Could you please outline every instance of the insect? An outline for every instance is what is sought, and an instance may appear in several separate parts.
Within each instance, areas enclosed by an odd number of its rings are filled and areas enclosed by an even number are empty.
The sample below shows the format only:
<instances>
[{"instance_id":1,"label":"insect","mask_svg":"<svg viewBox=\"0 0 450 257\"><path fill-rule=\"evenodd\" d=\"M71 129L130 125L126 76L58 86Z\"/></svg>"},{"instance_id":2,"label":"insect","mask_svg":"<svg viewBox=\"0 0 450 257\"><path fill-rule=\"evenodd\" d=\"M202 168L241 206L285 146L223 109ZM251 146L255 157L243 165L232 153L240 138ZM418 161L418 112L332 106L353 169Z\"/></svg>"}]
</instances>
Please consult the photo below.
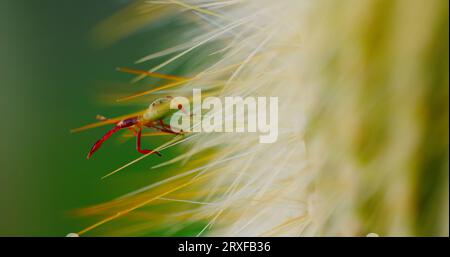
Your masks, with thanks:
<instances>
[{"instance_id":1,"label":"insect","mask_svg":"<svg viewBox=\"0 0 450 257\"><path fill-rule=\"evenodd\" d=\"M173 131L169 124L164 123L164 119L177 112L177 109L170 109L170 101L174 98L170 96L162 98L160 98L151 103L148 108L143 114L125 119L124 119L114 124L116 125L94 144L87 156L87 160L91 158L94 152L96 152L108 138L118 131L126 128L131 130L137 138L136 141L137 151L143 154L155 154L162 156L158 151L143 149L141 147L141 136L143 127L153 128L160 131L177 135L182 133L182 131L178 132ZM184 112L183 105L178 104L177 108ZM97 116L98 119L102 120L106 120L108 119L102 116Z\"/></svg>"}]
</instances>

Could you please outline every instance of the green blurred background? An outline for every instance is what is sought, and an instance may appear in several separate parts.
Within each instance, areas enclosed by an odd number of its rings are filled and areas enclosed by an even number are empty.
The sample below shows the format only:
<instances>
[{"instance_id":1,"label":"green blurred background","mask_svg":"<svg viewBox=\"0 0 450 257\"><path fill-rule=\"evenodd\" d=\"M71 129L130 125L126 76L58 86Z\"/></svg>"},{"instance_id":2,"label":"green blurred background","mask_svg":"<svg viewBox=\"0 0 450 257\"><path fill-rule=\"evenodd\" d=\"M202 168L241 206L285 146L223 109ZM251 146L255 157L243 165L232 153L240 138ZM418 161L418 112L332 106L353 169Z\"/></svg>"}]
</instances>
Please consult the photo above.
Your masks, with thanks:
<instances>
[{"instance_id":1,"label":"green blurred background","mask_svg":"<svg viewBox=\"0 0 450 257\"><path fill-rule=\"evenodd\" d=\"M136 91L129 83L131 76L115 72L117 66L131 66L135 60L139 59L160 43L154 33L141 33L104 48L96 46L92 37L92 29L101 21L126 5L130 1L89 1L51 0L33 1L1 0L0 5L0 87L1 121L0 161L1 165L0 180L0 235L63 236L70 232L76 232L93 221L83 221L70 215L70 210L109 200L146 184L159 173L147 172L155 159L149 158L127 170L126 181L119 175L100 182L100 176L137 157L134 142L130 140L120 145L122 140L113 140L92 159L86 161L86 155L94 141L104 133L106 128L97 129L72 135L69 130L95 121L95 115L100 114L110 117L141 110L146 106L131 106L109 105L100 99L103 92L111 92L123 90ZM157 146L157 139L145 142L148 147ZM170 151L162 158L170 158Z\"/></svg>"}]
</instances>

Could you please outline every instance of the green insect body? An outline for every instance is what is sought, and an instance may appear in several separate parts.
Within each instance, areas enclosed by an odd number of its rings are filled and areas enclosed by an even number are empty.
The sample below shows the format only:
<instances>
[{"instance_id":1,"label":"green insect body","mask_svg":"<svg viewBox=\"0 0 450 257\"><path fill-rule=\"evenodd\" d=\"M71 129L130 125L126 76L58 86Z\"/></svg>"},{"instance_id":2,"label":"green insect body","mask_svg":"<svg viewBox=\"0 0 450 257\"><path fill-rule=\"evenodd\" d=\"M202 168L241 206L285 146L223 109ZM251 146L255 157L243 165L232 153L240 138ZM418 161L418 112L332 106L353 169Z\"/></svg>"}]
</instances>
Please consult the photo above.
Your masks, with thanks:
<instances>
[{"instance_id":1,"label":"green insect body","mask_svg":"<svg viewBox=\"0 0 450 257\"><path fill-rule=\"evenodd\" d=\"M143 114L122 120L116 123L114 127L110 130L100 139L93 145L87 156L88 159L91 158L92 154L100 148L102 144L116 132L122 129L127 128L131 130L137 137L137 151L143 154L150 154L154 153L160 156L160 153L156 151L143 149L141 147L141 139L142 127L154 128L160 131L172 134L180 134L177 132L172 130L170 125L164 123L164 119L172 116L176 112L180 110L183 111L183 106L179 103L176 109L170 109L172 97L168 96L169 97L160 98L151 103L148 108Z\"/></svg>"}]
</instances>

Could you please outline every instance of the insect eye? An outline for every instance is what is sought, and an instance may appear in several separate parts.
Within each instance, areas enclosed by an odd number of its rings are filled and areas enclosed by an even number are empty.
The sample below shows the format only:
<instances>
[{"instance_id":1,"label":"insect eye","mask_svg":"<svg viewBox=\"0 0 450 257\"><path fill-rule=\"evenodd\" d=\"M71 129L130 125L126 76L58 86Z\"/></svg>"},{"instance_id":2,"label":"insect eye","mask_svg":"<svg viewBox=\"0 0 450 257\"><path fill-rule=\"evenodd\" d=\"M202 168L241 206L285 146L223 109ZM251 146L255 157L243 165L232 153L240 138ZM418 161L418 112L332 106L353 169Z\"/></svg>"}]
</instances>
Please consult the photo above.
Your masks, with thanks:
<instances>
[{"instance_id":1,"label":"insect eye","mask_svg":"<svg viewBox=\"0 0 450 257\"><path fill-rule=\"evenodd\" d=\"M180 104L178 104L178 109L181 110L182 109L182 105Z\"/></svg>"}]
</instances>

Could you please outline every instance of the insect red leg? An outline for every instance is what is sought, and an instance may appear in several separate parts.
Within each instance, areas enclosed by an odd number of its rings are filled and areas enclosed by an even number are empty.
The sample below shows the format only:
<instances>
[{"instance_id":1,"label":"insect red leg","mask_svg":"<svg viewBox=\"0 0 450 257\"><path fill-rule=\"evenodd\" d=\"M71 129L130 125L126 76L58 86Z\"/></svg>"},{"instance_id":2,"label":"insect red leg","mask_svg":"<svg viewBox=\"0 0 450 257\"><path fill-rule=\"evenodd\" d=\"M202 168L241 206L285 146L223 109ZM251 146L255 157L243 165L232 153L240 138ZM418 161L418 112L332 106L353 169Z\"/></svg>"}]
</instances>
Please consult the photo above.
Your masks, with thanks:
<instances>
[{"instance_id":1,"label":"insect red leg","mask_svg":"<svg viewBox=\"0 0 450 257\"><path fill-rule=\"evenodd\" d=\"M99 149L103 143L105 141L110 137L116 132L122 128L115 126L114 128L109 131L100 139L93 145L90 151L87 156L87 159L90 159L93 153Z\"/></svg>"},{"instance_id":2,"label":"insect red leg","mask_svg":"<svg viewBox=\"0 0 450 257\"><path fill-rule=\"evenodd\" d=\"M162 132L165 132L171 134L177 135L182 134L177 132L170 130L172 129L168 129L154 125L153 126L149 126L149 128L153 128L158 130Z\"/></svg>"},{"instance_id":3,"label":"insect red leg","mask_svg":"<svg viewBox=\"0 0 450 257\"><path fill-rule=\"evenodd\" d=\"M176 134L179 135L177 134L182 134L183 132L183 130L179 131L181 132L176 132L172 130L171 126L163 122L165 121L161 120L159 122L161 126L165 129L165 132Z\"/></svg>"},{"instance_id":4,"label":"insect red leg","mask_svg":"<svg viewBox=\"0 0 450 257\"><path fill-rule=\"evenodd\" d=\"M171 129L170 125L166 124L165 124L163 120L159 120L160 125L164 128L168 129L172 130Z\"/></svg>"},{"instance_id":5,"label":"insect red leg","mask_svg":"<svg viewBox=\"0 0 450 257\"><path fill-rule=\"evenodd\" d=\"M154 153L158 155L158 156L162 156L159 152L152 150L141 149L141 141L142 127L140 127L138 128L137 137L137 151L143 154L152 154Z\"/></svg>"},{"instance_id":6,"label":"insect red leg","mask_svg":"<svg viewBox=\"0 0 450 257\"><path fill-rule=\"evenodd\" d=\"M138 134L135 128L133 127L129 127L128 129L132 132L134 136L137 136Z\"/></svg>"}]
</instances>

